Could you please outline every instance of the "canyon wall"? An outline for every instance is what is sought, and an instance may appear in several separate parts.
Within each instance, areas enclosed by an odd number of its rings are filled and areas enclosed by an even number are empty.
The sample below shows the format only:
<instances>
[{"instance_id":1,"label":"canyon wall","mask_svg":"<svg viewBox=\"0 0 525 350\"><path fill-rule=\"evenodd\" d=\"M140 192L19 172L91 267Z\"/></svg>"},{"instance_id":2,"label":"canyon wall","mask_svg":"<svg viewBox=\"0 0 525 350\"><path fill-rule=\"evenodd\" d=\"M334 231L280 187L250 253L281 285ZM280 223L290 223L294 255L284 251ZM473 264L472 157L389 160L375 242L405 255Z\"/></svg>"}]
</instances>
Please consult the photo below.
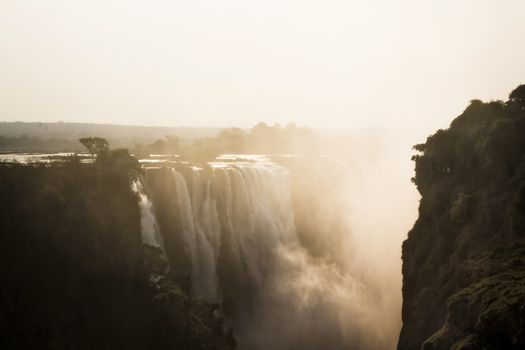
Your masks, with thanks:
<instances>
[{"instance_id":1,"label":"canyon wall","mask_svg":"<svg viewBox=\"0 0 525 350\"><path fill-rule=\"evenodd\" d=\"M413 180L422 196L419 209L419 217L403 245L403 325L397 349L522 349L525 345L525 95L525 86L520 86L510 96L509 101L484 103L475 99L463 113L452 122L449 129L436 132L425 143L413 147L420 153L415 156L416 174Z\"/></svg>"}]
</instances>

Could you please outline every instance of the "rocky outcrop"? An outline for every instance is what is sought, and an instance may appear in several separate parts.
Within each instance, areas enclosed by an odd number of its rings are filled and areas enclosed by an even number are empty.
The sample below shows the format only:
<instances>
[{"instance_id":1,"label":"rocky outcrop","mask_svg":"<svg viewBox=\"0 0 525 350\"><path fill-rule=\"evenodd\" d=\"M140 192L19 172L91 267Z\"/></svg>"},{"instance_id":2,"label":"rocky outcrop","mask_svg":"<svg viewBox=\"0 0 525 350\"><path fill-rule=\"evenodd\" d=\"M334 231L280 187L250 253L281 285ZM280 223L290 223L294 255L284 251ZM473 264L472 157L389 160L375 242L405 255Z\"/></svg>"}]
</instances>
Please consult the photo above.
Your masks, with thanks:
<instances>
[{"instance_id":1,"label":"rocky outcrop","mask_svg":"<svg viewBox=\"0 0 525 350\"><path fill-rule=\"evenodd\" d=\"M218 311L217 306L192 299L184 289L184 282L167 270L160 249L142 244L138 195L131 190L129 169L121 162L111 161L106 164L83 164L74 158L62 163L25 165L0 163L0 196L2 204L0 211L0 274L2 281L0 292L0 349L164 349L168 348L210 350L234 349L235 343L231 331Z\"/></svg>"},{"instance_id":2,"label":"rocky outcrop","mask_svg":"<svg viewBox=\"0 0 525 350\"><path fill-rule=\"evenodd\" d=\"M420 153L414 157L417 173L413 180L422 196L419 211L419 217L403 245L403 325L397 349L521 349L525 347L525 84L512 91L509 101L484 103L478 100L472 101L465 111L452 122L448 130L440 130L428 138L426 143L413 147Z\"/></svg>"}]
</instances>

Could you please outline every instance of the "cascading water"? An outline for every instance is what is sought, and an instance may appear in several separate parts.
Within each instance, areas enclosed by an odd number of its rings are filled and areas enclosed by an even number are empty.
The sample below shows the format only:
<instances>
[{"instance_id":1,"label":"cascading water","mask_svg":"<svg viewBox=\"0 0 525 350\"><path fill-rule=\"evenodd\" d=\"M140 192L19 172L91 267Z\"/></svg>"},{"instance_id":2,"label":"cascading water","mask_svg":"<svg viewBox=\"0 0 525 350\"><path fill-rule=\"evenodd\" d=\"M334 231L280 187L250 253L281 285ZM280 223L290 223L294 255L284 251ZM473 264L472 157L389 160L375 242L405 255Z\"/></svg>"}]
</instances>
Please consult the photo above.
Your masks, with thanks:
<instances>
[{"instance_id":1,"label":"cascading water","mask_svg":"<svg viewBox=\"0 0 525 350\"><path fill-rule=\"evenodd\" d=\"M181 229L185 250L189 256L191 264L192 295L197 298L208 301L216 301L217 296L216 252L213 246L214 242L217 238L219 226L215 209L211 205L211 200L209 192L208 185L205 186L204 194L201 193L202 187L197 175L192 178L193 185L192 198L187 184L182 174L174 169L171 169L176 190L178 205L180 211L181 225Z\"/></svg>"},{"instance_id":2,"label":"cascading water","mask_svg":"<svg viewBox=\"0 0 525 350\"><path fill-rule=\"evenodd\" d=\"M274 266L277 250L280 246L288 244L293 245L297 241L290 195L289 174L285 168L272 164L240 164L233 166L217 163L212 164L216 191L221 230L221 248L218 253L222 267L221 271L223 296L226 307L236 308L245 303L250 303L253 296L264 291L264 285L269 277Z\"/></svg>"},{"instance_id":3,"label":"cascading water","mask_svg":"<svg viewBox=\"0 0 525 350\"><path fill-rule=\"evenodd\" d=\"M156 218L154 214L152 204L147 195L145 194L143 185L140 180L137 180L132 183L132 190L139 195L139 206L141 215L141 219L140 221L141 225L142 241L144 244L164 250L162 237L160 231Z\"/></svg>"},{"instance_id":4,"label":"cascading water","mask_svg":"<svg viewBox=\"0 0 525 350\"><path fill-rule=\"evenodd\" d=\"M174 205L177 231L191 269L191 291L195 298L213 302L219 301L223 295L220 286L218 266L219 257L237 272L228 274L242 284L257 289L263 281L265 272L269 267L272 251L280 245L297 242L290 196L288 170L274 164L241 164L233 165L215 162L210 164L211 173L197 167L188 167L180 171L173 168L169 169L173 190L171 194ZM144 237L151 237L150 219L145 216ZM150 203L145 195L141 193L141 209ZM151 212L144 208L146 215ZM150 169L154 172L159 169Z\"/></svg>"},{"instance_id":5,"label":"cascading water","mask_svg":"<svg viewBox=\"0 0 525 350\"><path fill-rule=\"evenodd\" d=\"M139 188L144 242L153 246L157 242L163 246L171 271L189 280L188 292L196 299L220 304L223 312L232 322L240 349L316 349L320 348L341 349L351 348L366 349L382 349L392 347L399 328L396 320L389 325L380 317L392 307L383 296L382 286L377 284L378 276L372 276L374 265L367 265L366 272L353 270L351 258L355 252L348 248L350 236L345 206L338 198L347 197L339 180L347 176L346 170L341 173L319 165L303 167L308 161L282 166L263 159L253 161L215 161L198 168L187 164L147 168L144 186ZM157 239L158 227L162 235L162 240ZM157 217L153 217L152 201ZM379 321L385 326L377 327Z\"/></svg>"}]
</instances>

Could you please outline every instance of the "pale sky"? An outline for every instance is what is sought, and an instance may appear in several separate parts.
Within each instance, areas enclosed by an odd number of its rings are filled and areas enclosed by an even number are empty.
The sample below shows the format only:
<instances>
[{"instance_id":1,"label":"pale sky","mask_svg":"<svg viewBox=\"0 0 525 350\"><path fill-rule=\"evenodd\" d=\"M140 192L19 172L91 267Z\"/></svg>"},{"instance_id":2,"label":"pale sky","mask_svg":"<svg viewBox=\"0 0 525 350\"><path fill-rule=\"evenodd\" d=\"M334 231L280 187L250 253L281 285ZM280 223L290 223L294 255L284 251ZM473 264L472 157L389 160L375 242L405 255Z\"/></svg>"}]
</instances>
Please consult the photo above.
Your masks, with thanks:
<instances>
[{"instance_id":1,"label":"pale sky","mask_svg":"<svg viewBox=\"0 0 525 350\"><path fill-rule=\"evenodd\" d=\"M0 121L72 121L148 125L187 126L231 126L250 127L260 121L328 128L356 128L395 125L433 129L447 126L465 107L470 99L505 99L510 91L525 80L525 0L383 0L377 1L325 0L319 1L179 0L0 0Z\"/></svg>"}]
</instances>

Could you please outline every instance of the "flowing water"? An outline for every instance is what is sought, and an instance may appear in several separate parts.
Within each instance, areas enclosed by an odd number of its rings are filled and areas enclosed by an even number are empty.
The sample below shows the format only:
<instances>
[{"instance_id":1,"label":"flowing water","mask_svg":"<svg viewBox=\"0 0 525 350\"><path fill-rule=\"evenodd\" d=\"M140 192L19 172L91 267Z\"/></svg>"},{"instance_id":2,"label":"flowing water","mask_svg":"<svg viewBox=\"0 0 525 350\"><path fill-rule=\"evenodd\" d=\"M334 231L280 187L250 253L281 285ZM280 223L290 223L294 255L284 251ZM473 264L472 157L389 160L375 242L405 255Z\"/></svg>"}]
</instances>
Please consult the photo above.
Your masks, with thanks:
<instances>
[{"instance_id":1,"label":"flowing water","mask_svg":"<svg viewBox=\"0 0 525 350\"><path fill-rule=\"evenodd\" d=\"M386 221L362 220L373 216L382 207L377 200L390 184L381 177L373 177L369 166L350 168L343 163L328 159L317 165L284 157L277 164L262 156L240 160L231 156L199 166L181 162L160 166L148 166L143 182L133 185L140 196L141 221L144 244L162 248L172 270L189 275L192 298L220 304L223 312L231 322L240 349L349 349L383 349L394 348L400 325L400 297L399 258L394 250L378 241L385 238L388 231L399 231L403 225L396 224L395 199L389 204L392 215L385 214ZM398 226L386 227L391 222Z\"/></svg>"}]
</instances>

